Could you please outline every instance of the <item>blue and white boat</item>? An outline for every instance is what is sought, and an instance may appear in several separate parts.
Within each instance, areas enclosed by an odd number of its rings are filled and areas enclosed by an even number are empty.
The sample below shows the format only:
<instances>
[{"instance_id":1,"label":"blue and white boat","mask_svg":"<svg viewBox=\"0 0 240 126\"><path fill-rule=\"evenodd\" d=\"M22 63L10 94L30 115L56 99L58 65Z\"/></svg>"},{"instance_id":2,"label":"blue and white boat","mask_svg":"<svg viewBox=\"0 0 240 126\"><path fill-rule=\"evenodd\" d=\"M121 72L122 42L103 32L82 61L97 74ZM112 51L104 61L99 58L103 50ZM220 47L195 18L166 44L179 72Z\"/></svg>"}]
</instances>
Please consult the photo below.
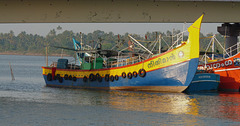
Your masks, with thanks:
<instances>
[{"instance_id":1,"label":"blue and white boat","mask_svg":"<svg viewBox=\"0 0 240 126\"><path fill-rule=\"evenodd\" d=\"M194 77L192 81L188 87L184 92L189 93L204 92L217 91L218 89L218 87L220 83L220 76L219 74L215 74L215 73L204 70L197 70L197 72Z\"/></svg>"}]
</instances>

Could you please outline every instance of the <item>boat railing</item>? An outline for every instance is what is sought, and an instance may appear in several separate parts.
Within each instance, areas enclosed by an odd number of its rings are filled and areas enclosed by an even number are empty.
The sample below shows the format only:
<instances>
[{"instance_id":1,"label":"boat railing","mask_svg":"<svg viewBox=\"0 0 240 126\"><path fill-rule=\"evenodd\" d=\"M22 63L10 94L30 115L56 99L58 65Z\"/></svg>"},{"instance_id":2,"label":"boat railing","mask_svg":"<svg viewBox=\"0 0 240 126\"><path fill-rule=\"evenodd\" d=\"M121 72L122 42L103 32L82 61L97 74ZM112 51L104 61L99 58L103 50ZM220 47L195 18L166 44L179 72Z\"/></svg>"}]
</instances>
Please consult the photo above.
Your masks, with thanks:
<instances>
[{"instance_id":1,"label":"boat railing","mask_svg":"<svg viewBox=\"0 0 240 126\"><path fill-rule=\"evenodd\" d=\"M124 66L134 64L142 61L140 57L138 56L134 56L136 57L124 58L120 59L117 61L110 61L107 63L107 67L110 68Z\"/></svg>"},{"instance_id":2,"label":"boat railing","mask_svg":"<svg viewBox=\"0 0 240 126\"><path fill-rule=\"evenodd\" d=\"M200 61L204 62L205 66L206 64L210 58L207 53L208 53L209 49L212 51L211 58L211 60L215 60L215 43L218 44L223 51L223 58L231 56L232 52L230 55L230 51L231 53L233 48L230 47L229 49L225 49L223 45L222 47L222 45L218 40L216 37L216 35L213 35L208 37L204 37L201 39L210 38L210 42L208 44L207 48L205 49L205 53L202 57Z\"/></svg>"},{"instance_id":3,"label":"boat railing","mask_svg":"<svg viewBox=\"0 0 240 126\"><path fill-rule=\"evenodd\" d=\"M230 47L226 49L225 53L224 54L224 58L226 54L229 54L229 56L232 56L239 52L240 48L239 50L240 46L240 42L237 42L237 43Z\"/></svg>"},{"instance_id":4,"label":"boat railing","mask_svg":"<svg viewBox=\"0 0 240 126\"><path fill-rule=\"evenodd\" d=\"M188 31L185 31L181 32L172 36L172 45L167 49L170 50L179 46L183 43L181 42L184 42L183 37L185 32L186 32Z\"/></svg>"}]
</instances>

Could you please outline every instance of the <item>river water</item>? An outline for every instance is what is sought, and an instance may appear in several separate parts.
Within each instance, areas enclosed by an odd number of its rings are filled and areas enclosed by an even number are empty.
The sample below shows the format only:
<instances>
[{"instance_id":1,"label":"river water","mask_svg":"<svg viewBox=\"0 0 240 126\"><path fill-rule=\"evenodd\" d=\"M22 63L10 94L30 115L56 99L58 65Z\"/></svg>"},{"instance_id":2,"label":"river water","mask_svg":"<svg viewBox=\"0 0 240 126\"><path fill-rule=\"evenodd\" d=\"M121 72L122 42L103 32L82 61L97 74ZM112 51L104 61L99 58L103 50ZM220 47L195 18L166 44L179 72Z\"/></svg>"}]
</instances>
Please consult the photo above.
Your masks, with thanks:
<instances>
[{"instance_id":1,"label":"river water","mask_svg":"<svg viewBox=\"0 0 240 126\"><path fill-rule=\"evenodd\" d=\"M240 125L240 93L222 92L215 92L194 94L174 93L156 93L142 92L120 91L93 90L79 89L67 89L46 87L43 79L41 66L45 66L45 58L42 56L26 56L4 55L0 55L0 126L56 126L54 125L63 126L69 125L74 126L143 126L170 125ZM16 81L12 81L9 66L9 61L11 63ZM56 61L58 57L49 57L49 62Z\"/></svg>"}]
</instances>

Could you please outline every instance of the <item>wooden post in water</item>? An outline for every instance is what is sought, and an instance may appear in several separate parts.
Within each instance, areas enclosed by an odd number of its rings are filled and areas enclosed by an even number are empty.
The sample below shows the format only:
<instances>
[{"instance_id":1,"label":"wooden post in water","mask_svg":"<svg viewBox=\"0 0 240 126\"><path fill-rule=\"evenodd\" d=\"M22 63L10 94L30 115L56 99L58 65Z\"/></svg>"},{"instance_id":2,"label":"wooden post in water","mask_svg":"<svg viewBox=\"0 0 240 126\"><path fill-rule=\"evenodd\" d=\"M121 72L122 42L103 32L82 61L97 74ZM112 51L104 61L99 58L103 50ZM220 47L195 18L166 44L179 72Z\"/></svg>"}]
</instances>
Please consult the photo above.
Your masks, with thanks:
<instances>
[{"instance_id":1,"label":"wooden post in water","mask_svg":"<svg viewBox=\"0 0 240 126\"><path fill-rule=\"evenodd\" d=\"M10 62L9 61L9 65L11 73L12 81L15 80L12 69Z\"/></svg>"}]
</instances>

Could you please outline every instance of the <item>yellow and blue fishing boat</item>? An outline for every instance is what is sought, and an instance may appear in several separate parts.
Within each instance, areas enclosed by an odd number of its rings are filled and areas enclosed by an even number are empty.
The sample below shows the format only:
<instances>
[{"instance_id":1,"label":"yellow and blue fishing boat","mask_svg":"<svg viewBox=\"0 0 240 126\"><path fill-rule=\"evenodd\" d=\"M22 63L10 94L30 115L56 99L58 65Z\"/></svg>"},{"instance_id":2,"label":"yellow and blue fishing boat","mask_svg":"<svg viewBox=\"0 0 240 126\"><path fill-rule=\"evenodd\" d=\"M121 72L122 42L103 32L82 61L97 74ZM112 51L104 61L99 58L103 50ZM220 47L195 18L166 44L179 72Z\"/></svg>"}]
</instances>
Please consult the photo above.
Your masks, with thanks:
<instances>
[{"instance_id":1,"label":"yellow and blue fishing boat","mask_svg":"<svg viewBox=\"0 0 240 126\"><path fill-rule=\"evenodd\" d=\"M78 88L106 89L115 90L159 91L168 92L181 92L185 90L189 85L193 79L197 69L199 60L199 37L201 24L203 15L198 19L188 28L189 36L187 41L181 43L169 50L163 53L159 52L154 54L139 43L133 37L129 36L133 41L136 44L140 45L140 47L147 50L146 52L150 54L146 56L142 55L133 56L121 56L122 51L117 52L113 50L101 50L101 45L96 46L97 50L90 49L86 50L82 49L78 50L77 56L80 60L80 66L73 65L69 65L67 59L59 59L56 66L43 66L43 76L45 80L47 86L55 87ZM111 57L115 55L115 58Z\"/></svg>"}]
</instances>

